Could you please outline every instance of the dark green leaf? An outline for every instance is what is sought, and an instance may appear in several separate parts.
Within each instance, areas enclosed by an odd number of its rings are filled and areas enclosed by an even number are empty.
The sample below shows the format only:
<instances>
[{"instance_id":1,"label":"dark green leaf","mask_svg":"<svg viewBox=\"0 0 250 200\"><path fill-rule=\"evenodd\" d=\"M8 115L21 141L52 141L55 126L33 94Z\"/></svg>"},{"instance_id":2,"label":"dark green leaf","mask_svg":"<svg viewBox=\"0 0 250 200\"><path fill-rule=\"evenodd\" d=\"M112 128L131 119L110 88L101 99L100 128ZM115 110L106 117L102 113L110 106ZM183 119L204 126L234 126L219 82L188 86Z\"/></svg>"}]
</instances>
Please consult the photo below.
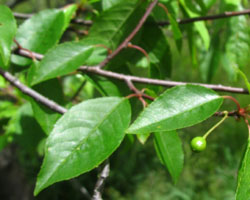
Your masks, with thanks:
<instances>
[{"instance_id":1,"label":"dark green leaf","mask_svg":"<svg viewBox=\"0 0 250 200\"><path fill-rule=\"evenodd\" d=\"M236 200L250 200L250 187L249 183L250 177L250 139L248 139L248 142L247 147L245 152L244 157L242 161L238 176L238 180L236 194Z\"/></svg>"},{"instance_id":2,"label":"dark green leaf","mask_svg":"<svg viewBox=\"0 0 250 200\"><path fill-rule=\"evenodd\" d=\"M158 75L154 75L152 72L149 77L156 78L165 78L170 76L171 72L171 54L170 47L163 32L158 26L155 21L151 18L150 23L151 24L145 24L142 30L139 46L141 47L148 53L151 65L151 68L156 68L158 71ZM141 54L138 55L142 55L142 58L145 58L145 56ZM153 35L154 37L151 36Z\"/></svg>"},{"instance_id":3,"label":"dark green leaf","mask_svg":"<svg viewBox=\"0 0 250 200\"><path fill-rule=\"evenodd\" d=\"M124 1L101 13L96 20L91 28L89 33L90 37L96 37L105 39L109 45L109 47L113 49L117 47L124 39L133 30L143 13L143 11L141 3L137 3L136 1Z\"/></svg>"},{"instance_id":4,"label":"dark green leaf","mask_svg":"<svg viewBox=\"0 0 250 200\"><path fill-rule=\"evenodd\" d=\"M11 11L7 6L1 5L0 6L0 49L0 64L3 66L0 66L6 68L8 65L11 53L11 45L15 36L17 27L15 19Z\"/></svg>"},{"instance_id":5,"label":"dark green leaf","mask_svg":"<svg viewBox=\"0 0 250 200\"><path fill-rule=\"evenodd\" d=\"M125 98L106 97L108 98L100 98L86 101L71 108L62 118L58 120L52 132L48 137L45 149L45 156L41 170L38 177L34 194L36 195L43 189L56 182L69 179L75 177L96 167L109 156L111 155L120 144L124 137L126 128L127 128L130 122L131 115L129 101Z\"/></svg>"},{"instance_id":6,"label":"dark green leaf","mask_svg":"<svg viewBox=\"0 0 250 200\"><path fill-rule=\"evenodd\" d=\"M220 39L217 32L217 35L214 35L211 45L208 51L204 51L203 54L204 54L201 59L201 63L200 67L201 71L201 75L202 79L206 82L211 82L212 79L219 66L220 62L221 54L220 43Z\"/></svg>"},{"instance_id":7,"label":"dark green leaf","mask_svg":"<svg viewBox=\"0 0 250 200\"><path fill-rule=\"evenodd\" d=\"M30 103L26 103L21 106L15 115L13 115L6 128L6 136L10 138L13 137L13 140L21 146L21 148L27 150L25 151L30 151L35 152L38 144L39 142L45 135L41 128L34 118L32 109Z\"/></svg>"},{"instance_id":8,"label":"dark green leaf","mask_svg":"<svg viewBox=\"0 0 250 200\"><path fill-rule=\"evenodd\" d=\"M160 159L166 167L170 173L175 183L176 183L178 179L183 168L184 158L184 154L182 148L182 144L180 139L176 131L172 131L170 132L159 132L154 134L155 136L154 140L155 146L157 153L160 158Z\"/></svg>"},{"instance_id":9,"label":"dark green leaf","mask_svg":"<svg viewBox=\"0 0 250 200\"><path fill-rule=\"evenodd\" d=\"M53 111L45 106L38 103L33 99L30 99L30 100L34 114L34 116L44 131L47 135L51 132L54 126L54 125L61 115ZM32 88L41 94L61 105L63 104L63 94L61 86L58 80L59 79L53 79L39 84Z\"/></svg>"},{"instance_id":10,"label":"dark green leaf","mask_svg":"<svg viewBox=\"0 0 250 200\"><path fill-rule=\"evenodd\" d=\"M141 134L150 132L154 132L169 131L179 129L193 125L199 123L203 121L209 117L218 110L223 101L224 100L213 91L207 88L195 85L184 85L182 86L177 86L171 89L167 90L161 95L143 111L127 131L127 133Z\"/></svg>"}]
</instances>

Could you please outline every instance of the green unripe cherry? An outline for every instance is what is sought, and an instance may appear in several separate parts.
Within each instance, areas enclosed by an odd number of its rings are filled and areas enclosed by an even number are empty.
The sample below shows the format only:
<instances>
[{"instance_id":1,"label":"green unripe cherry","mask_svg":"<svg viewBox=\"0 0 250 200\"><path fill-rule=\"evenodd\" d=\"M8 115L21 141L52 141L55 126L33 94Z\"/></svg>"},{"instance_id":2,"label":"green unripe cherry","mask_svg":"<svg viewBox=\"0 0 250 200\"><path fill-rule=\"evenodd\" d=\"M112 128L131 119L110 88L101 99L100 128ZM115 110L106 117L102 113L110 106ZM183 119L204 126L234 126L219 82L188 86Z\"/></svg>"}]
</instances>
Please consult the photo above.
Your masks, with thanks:
<instances>
[{"instance_id":1,"label":"green unripe cherry","mask_svg":"<svg viewBox=\"0 0 250 200\"><path fill-rule=\"evenodd\" d=\"M206 139L202 137L196 137L192 139L191 143L191 147L193 150L194 151L200 152L204 150L205 150L206 146Z\"/></svg>"}]
</instances>

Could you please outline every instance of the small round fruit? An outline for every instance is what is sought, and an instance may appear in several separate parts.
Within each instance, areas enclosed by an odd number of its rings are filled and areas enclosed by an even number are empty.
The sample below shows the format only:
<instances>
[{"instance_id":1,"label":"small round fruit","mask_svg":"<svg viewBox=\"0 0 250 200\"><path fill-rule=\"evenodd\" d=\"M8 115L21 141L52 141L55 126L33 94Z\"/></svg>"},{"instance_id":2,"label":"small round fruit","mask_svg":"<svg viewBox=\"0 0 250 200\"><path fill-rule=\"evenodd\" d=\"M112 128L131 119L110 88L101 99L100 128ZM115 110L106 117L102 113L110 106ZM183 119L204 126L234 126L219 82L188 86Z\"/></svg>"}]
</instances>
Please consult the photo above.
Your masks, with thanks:
<instances>
[{"instance_id":1,"label":"small round fruit","mask_svg":"<svg viewBox=\"0 0 250 200\"><path fill-rule=\"evenodd\" d=\"M196 137L192 139L191 143L191 147L193 150L194 151L200 152L204 150L205 150L206 146L206 140L202 137Z\"/></svg>"}]
</instances>

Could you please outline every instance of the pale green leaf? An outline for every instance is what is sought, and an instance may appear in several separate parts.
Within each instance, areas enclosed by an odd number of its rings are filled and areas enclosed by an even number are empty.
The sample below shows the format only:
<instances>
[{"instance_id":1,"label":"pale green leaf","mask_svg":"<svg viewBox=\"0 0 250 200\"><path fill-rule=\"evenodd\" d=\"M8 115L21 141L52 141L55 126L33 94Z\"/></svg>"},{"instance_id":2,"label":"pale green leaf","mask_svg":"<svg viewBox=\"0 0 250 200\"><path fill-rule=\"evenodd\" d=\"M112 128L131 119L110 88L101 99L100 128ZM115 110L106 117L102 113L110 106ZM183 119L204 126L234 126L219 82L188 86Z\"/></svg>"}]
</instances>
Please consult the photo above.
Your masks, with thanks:
<instances>
[{"instance_id":1,"label":"pale green leaf","mask_svg":"<svg viewBox=\"0 0 250 200\"><path fill-rule=\"evenodd\" d=\"M148 134L139 134L135 135L137 136L137 138L141 144L145 144L149 137L150 137L150 133L146 133Z\"/></svg>"},{"instance_id":2,"label":"pale green leaf","mask_svg":"<svg viewBox=\"0 0 250 200\"><path fill-rule=\"evenodd\" d=\"M96 167L109 156L112 154L122 141L125 135L125 131L130 122L131 115L129 102L126 98L110 97L104 97L106 98L101 98L85 101L73 107L58 120L52 132L47 139L45 150L45 156L42 167L39 173L34 194L36 195L43 189L56 182L69 179L75 177Z\"/></svg>"},{"instance_id":3,"label":"pale green leaf","mask_svg":"<svg viewBox=\"0 0 250 200\"><path fill-rule=\"evenodd\" d=\"M146 108L144 110L129 128L126 133L140 134L152 132L170 131L194 125L203 121L209 117L217 111L222 103L223 99L219 96L212 90L201 86L193 85L185 85L181 86L177 86L171 89L166 90L164 93L157 98Z\"/></svg>"},{"instance_id":4,"label":"pale green leaf","mask_svg":"<svg viewBox=\"0 0 250 200\"><path fill-rule=\"evenodd\" d=\"M210 42L210 38L209 33L205 25L205 22L195 22L194 25L195 27L202 39L207 50L209 48ZM195 10L193 9L195 8L190 1L180 0L180 2L183 7L187 13L189 17L193 18L194 17L200 17L200 14Z\"/></svg>"},{"instance_id":5,"label":"pale green leaf","mask_svg":"<svg viewBox=\"0 0 250 200\"><path fill-rule=\"evenodd\" d=\"M122 2L124 0L102 0L102 7L104 11L107 10L117 4Z\"/></svg>"}]
</instances>

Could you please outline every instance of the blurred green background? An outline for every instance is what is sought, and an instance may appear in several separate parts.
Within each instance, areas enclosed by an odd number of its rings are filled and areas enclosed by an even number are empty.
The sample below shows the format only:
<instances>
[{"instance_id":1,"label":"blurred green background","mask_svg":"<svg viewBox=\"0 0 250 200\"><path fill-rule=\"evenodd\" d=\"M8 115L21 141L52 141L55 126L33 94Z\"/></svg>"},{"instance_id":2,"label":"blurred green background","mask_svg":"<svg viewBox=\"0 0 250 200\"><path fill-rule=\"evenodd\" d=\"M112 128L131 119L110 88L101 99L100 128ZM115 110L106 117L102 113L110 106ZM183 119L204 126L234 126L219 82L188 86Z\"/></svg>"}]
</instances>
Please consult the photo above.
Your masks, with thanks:
<instances>
[{"instance_id":1,"label":"blurred green background","mask_svg":"<svg viewBox=\"0 0 250 200\"><path fill-rule=\"evenodd\" d=\"M213 125L221 118L213 117L198 125L178 131L181 138L182 138L185 155L185 162L183 172L178 183L174 185L168 173L157 157L154 148L152 135L144 146L138 142L136 138L127 137L119 149L110 157L111 167L111 173L106 183L104 193L104 199L115 200L217 200L233 200L234 198L237 180L237 172L246 143L247 135L247 129L243 121L238 121L233 118L228 119L208 137L208 141L207 149L201 153L193 153L189 146L190 140L195 136L201 136ZM89 199L82 187L83 186L88 190L91 196L97 178L98 168L73 180L57 183L42 192L38 197L34 198L32 195L34 185L42 160L37 151L37 143L32 144L26 143L22 140L8 147L0 153L0 159L2 163L0 166L0 200L17 199L48 199L52 200L71 199L76 200ZM173 69L172 80L181 81L198 82L202 82L198 68L192 67L192 62L187 43L184 39L182 51L178 52L173 39L170 37L168 38L173 56ZM25 13L34 13L47 8L58 8L74 1L52 0L19 0L21 1L0 0L0 4L5 4L11 7L13 11ZM236 81L232 81L227 79L224 71L220 67L211 83L245 87L244 83L240 78ZM32 117L32 114L27 113L22 119L26 130L39 129L38 125ZM233 95L244 107L250 103L250 98L246 95ZM67 83L72 87L73 91L67 91L70 97L81 82L76 79L69 79ZM227 100L223 103L223 108L235 109L235 105L231 102ZM91 86L83 91L81 95L85 97L90 96L91 90ZM248 76L250 73L250 64L243 70ZM37 133L40 138L44 137L42 131ZM33 134L28 131L26 136L29 137ZM6 124L6 121L1 121L2 125Z\"/></svg>"}]
</instances>

